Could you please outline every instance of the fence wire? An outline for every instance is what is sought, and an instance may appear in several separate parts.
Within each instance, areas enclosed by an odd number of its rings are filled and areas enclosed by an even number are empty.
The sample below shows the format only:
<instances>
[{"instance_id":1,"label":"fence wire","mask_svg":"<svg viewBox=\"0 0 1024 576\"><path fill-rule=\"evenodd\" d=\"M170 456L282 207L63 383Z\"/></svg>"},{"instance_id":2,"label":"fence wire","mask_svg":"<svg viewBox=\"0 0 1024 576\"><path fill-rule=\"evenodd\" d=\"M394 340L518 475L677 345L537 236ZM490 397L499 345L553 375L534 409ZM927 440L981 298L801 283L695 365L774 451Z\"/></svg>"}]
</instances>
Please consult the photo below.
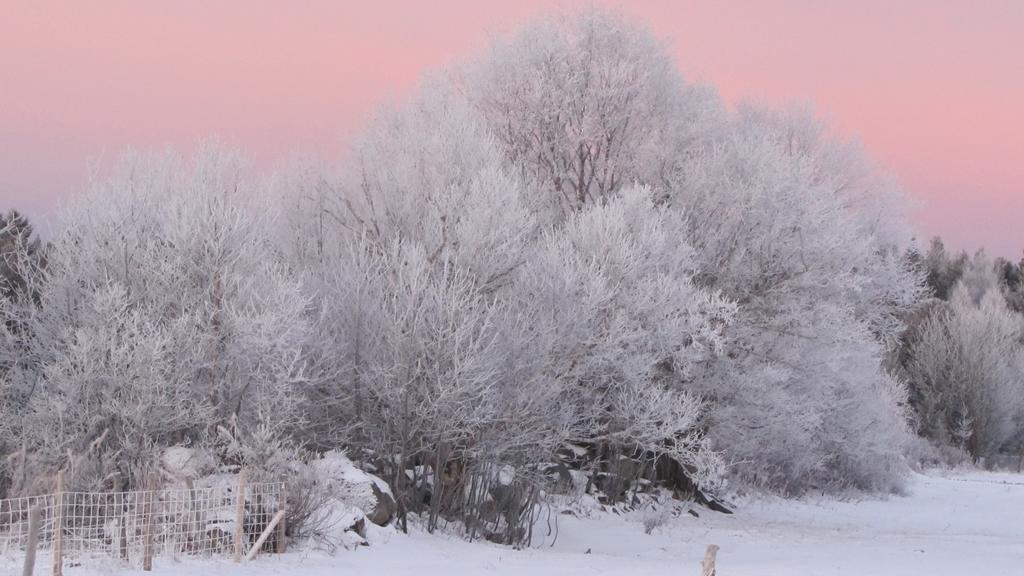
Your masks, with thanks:
<instances>
[{"instance_id":1,"label":"fence wire","mask_svg":"<svg viewBox=\"0 0 1024 576\"><path fill-rule=\"evenodd\" d=\"M37 567L51 564L57 537L65 565L105 559L117 559L133 566L141 566L148 546L151 558L193 556L232 556L235 551L235 539L241 518L240 542L243 557L249 552L277 512L284 509L286 496L284 483L254 483L243 486L244 497L240 499L238 485L144 491L91 493L73 492L0 500L0 556L10 559L23 558L29 542L30 511L36 507L39 511L39 525L37 545ZM280 551L279 533L275 529L261 546L263 552Z\"/></svg>"}]
</instances>

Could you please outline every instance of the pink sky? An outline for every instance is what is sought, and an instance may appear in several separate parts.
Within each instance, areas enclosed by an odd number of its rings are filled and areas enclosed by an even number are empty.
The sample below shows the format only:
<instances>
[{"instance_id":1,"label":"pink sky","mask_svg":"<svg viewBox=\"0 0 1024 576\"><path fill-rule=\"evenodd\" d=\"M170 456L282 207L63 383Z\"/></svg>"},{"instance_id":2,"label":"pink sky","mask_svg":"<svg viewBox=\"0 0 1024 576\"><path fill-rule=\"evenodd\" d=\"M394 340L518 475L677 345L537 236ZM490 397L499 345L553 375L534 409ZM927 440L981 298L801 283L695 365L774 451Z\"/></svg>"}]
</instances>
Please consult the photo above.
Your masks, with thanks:
<instances>
[{"instance_id":1,"label":"pink sky","mask_svg":"<svg viewBox=\"0 0 1024 576\"><path fill-rule=\"evenodd\" d=\"M493 35L506 33L534 15L574 4L531 1L334 2L314 1L272 3L255 0L78 2L0 0L0 211L15 206L39 218L49 217L60 200L85 184L88 162L108 160L126 147L188 146L211 135L247 150L262 167L295 151L337 157L350 136L379 104L408 94L422 71L474 55ZM991 253L1018 258L1024 249L1024 4L1020 0L783 1L649 1L609 2L665 39L686 78L714 83L729 103L747 99L775 104L810 103L844 135L860 139L871 155L899 178L917 204L912 216L922 238L941 233L951 246L973 250L984 244Z\"/></svg>"}]
</instances>

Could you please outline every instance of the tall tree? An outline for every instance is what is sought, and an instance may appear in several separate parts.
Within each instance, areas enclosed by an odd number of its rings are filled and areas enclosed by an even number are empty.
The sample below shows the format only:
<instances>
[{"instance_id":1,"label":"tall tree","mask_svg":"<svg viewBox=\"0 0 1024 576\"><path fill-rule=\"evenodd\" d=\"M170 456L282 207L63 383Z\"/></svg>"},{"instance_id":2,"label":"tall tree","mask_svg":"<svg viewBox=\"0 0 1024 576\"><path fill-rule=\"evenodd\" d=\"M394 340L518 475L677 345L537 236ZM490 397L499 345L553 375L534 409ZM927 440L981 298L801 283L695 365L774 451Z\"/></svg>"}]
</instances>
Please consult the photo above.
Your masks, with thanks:
<instances>
[{"instance_id":1,"label":"tall tree","mask_svg":"<svg viewBox=\"0 0 1024 576\"><path fill-rule=\"evenodd\" d=\"M899 255L909 242L898 189L876 172L855 147L833 140L810 114L742 108L735 114L727 113L712 92L682 82L663 46L642 29L600 10L534 24L469 67L463 78L468 97L482 113L511 167L523 174L528 191L545 201L538 219L557 226L572 214L609 204L635 181L646 185L645 192L655 203L668 205L682 217L672 222L673 230L694 248L694 283L738 304L738 311L727 331L726 355L711 359L689 385L711 400L705 424L713 445L738 463L732 469L743 479L782 490L797 491L826 484L850 484L871 488L896 486L901 476L905 391L880 365L888 349L896 344L904 326L902 318L923 296L921 277ZM879 433L848 441L847 431L874 422Z\"/></svg>"},{"instance_id":2,"label":"tall tree","mask_svg":"<svg viewBox=\"0 0 1024 576\"><path fill-rule=\"evenodd\" d=\"M850 484L867 488L892 488L898 484L907 429L903 409L905 390L880 366L887 350L897 342L903 328L902 315L917 305L923 293L921 278L900 255L899 247L907 242L896 190L874 174L855 149L826 137L822 126L804 112L774 112L744 107L684 168L688 174L685 184L673 192L671 202L689 216L688 234L700 260L700 278L740 304L728 356L708 373L705 391L719 408L712 417L710 434L718 447L737 460L737 473L751 481L793 493L824 484Z\"/></svg>"},{"instance_id":3,"label":"tall tree","mask_svg":"<svg viewBox=\"0 0 1024 576\"><path fill-rule=\"evenodd\" d=\"M509 162L556 213L564 215L588 205L607 203L617 191L636 182L660 188L676 174L672 170L681 147L712 126L721 111L716 97L706 88L684 84L665 46L641 28L604 10L589 10L563 18L535 21L509 40L497 43L483 59L466 68L467 94L482 113Z\"/></svg>"}]
</instances>

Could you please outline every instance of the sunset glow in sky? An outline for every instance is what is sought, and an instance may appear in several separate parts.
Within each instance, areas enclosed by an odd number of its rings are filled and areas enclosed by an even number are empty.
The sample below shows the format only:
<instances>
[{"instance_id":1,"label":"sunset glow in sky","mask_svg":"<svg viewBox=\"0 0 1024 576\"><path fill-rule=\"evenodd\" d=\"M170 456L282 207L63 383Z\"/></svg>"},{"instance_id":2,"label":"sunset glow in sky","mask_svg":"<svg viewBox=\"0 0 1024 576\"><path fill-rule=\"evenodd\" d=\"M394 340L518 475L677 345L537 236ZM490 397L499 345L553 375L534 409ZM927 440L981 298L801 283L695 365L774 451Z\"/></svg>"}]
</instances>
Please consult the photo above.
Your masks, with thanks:
<instances>
[{"instance_id":1,"label":"sunset glow in sky","mask_svg":"<svg viewBox=\"0 0 1024 576\"><path fill-rule=\"evenodd\" d=\"M128 146L139 148L169 145L184 149L211 135L249 151L260 168L298 152L338 158L348 139L378 106L409 94L421 72L474 56L494 36L510 32L534 15L574 6L572 2L509 1L355 2L334 1L270 2L247 0L152 2L66 2L0 0L0 212L14 206L38 218L50 218L58 202L86 183L90 162L102 164ZM608 2L664 38L686 79L711 82L730 104L745 99L774 104L809 103L843 135L859 139L872 157L894 174L915 200L913 219L922 238L941 233L952 247L973 250L983 245L993 254L1019 259L1024 249L1024 27L1024 1L871 0L652 1Z\"/></svg>"}]
</instances>

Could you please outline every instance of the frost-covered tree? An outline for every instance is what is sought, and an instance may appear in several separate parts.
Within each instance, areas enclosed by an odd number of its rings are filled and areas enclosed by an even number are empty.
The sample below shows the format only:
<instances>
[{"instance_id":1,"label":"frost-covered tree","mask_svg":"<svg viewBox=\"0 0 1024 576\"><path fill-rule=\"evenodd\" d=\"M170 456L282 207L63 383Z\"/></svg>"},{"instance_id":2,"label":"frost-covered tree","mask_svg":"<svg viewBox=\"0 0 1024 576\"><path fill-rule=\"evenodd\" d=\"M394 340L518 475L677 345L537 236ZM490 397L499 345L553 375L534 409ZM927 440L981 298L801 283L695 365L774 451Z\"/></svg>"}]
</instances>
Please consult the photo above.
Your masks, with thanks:
<instances>
[{"instance_id":1,"label":"frost-covered tree","mask_svg":"<svg viewBox=\"0 0 1024 576\"><path fill-rule=\"evenodd\" d=\"M4 407L18 406L20 390L7 376L9 370L19 370L18 366L28 363L21 345L27 338L28 326L18 321L12 311L33 301L37 296L38 287L32 281L43 264L43 251L41 242L34 232L34 228L27 218L14 209L4 214L0 213L0 321L5 325L0 331L0 420L4 421L0 426L0 455L11 449L5 443L13 434L13 424L17 419L14 414L9 415ZM0 488L4 483L0 475Z\"/></svg>"},{"instance_id":2,"label":"frost-covered tree","mask_svg":"<svg viewBox=\"0 0 1024 576\"><path fill-rule=\"evenodd\" d=\"M712 91L683 83L666 48L642 28L603 10L589 10L564 17L536 21L508 40L497 42L486 56L465 69L466 90L500 144L510 166L520 173L546 204L562 215L589 204L607 202L617 190L637 182L659 187L677 174L672 170L680 150L713 125L721 110Z\"/></svg>"},{"instance_id":3,"label":"frost-covered tree","mask_svg":"<svg viewBox=\"0 0 1024 576\"><path fill-rule=\"evenodd\" d=\"M35 233L34 228L27 218L16 210L11 210L5 214L0 213L0 297L10 300L31 296L26 294L27 282L25 277L27 273L26 269L38 265L41 257L42 243Z\"/></svg>"},{"instance_id":4,"label":"frost-covered tree","mask_svg":"<svg viewBox=\"0 0 1024 576\"><path fill-rule=\"evenodd\" d=\"M935 297L941 300L948 300L956 284L960 279L968 262L968 255L962 252L958 255L949 254L941 238L935 237L932 241L923 263L926 269L928 286Z\"/></svg>"},{"instance_id":5,"label":"frost-covered tree","mask_svg":"<svg viewBox=\"0 0 1024 576\"><path fill-rule=\"evenodd\" d=\"M410 507L416 502L417 478L407 478L407 470L419 470L431 480L431 514L475 508L502 477L521 488L536 485L539 467L569 440L636 454L671 457L708 486L720 479L719 459L705 447L700 431L701 399L688 388L694 365L708 360L721 345L722 329L733 311L731 304L691 284L692 257L680 235L682 220L651 204L649 189L638 188L622 201L612 198L555 226L541 224L544 208L523 191L528 187L475 107L452 88L432 78L409 104L383 114L356 143L338 178L299 175L303 190L317 192L299 208L327 214L324 250L294 249L294 254L327 254L316 258L301 256L309 290L317 295L313 316L314 335L306 347L314 382L310 412L316 433L328 443L343 441L367 454L394 456L375 461ZM328 439L341 421L346 424L343 435Z\"/></svg>"},{"instance_id":6,"label":"frost-covered tree","mask_svg":"<svg viewBox=\"0 0 1024 576\"><path fill-rule=\"evenodd\" d=\"M303 211L325 216L314 224L317 242L290 248L314 303L311 309L312 333L305 346L311 377L308 417L316 445L345 444L375 464L392 485L404 507L417 508L429 481L431 527L440 515L462 513L473 507L472 500L491 496L474 488L494 475L486 470L511 464L518 479L537 473L530 467L550 456L565 436L554 397L522 360L526 326L506 297L529 244L538 233L518 179L508 174L496 142L467 101L438 80L428 79L411 103L381 114L357 142L336 176L315 171L280 179L299 182L305 197L295 205L292 238L308 238L309 222ZM416 479L405 476L409 470L418 470Z\"/></svg>"},{"instance_id":7,"label":"frost-covered tree","mask_svg":"<svg viewBox=\"0 0 1024 576\"><path fill-rule=\"evenodd\" d=\"M1008 309L998 286L998 280L990 262L980 254L970 264L953 290L948 302L933 307L930 314L916 330L908 348L908 360L905 365L907 376L913 388L919 432L927 437L963 448L975 459L995 455L1016 433L1024 412L1024 349L1021 345L1024 334L1024 318Z\"/></svg>"},{"instance_id":8,"label":"frost-covered tree","mask_svg":"<svg viewBox=\"0 0 1024 576\"><path fill-rule=\"evenodd\" d=\"M268 238L269 213L253 207L253 186L244 179L243 167L235 155L207 148L188 163L172 155L128 155L109 176L73 202L62 217L47 255L47 267L37 271L38 302L10 308L9 318L30 327L20 345L27 360L8 380L18 391L17 413L25 416L19 435L28 450L54 467L70 464L87 449L124 457L116 462L122 477L132 479L146 462L142 444L209 440L215 428L254 430L267 427L282 435L300 420L294 387L302 384L301 345L305 338L304 298L295 282L279 264Z\"/></svg>"},{"instance_id":9,"label":"frost-covered tree","mask_svg":"<svg viewBox=\"0 0 1024 576\"><path fill-rule=\"evenodd\" d=\"M522 307L530 311L539 346L536 356L544 362L540 368L560 385L564 405L573 407L577 420L574 432L576 442L612 447L629 455L667 455L686 467L697 481L710 488L721 478L716 455L708 450L700 433L702 401L692 385L700 364L710 361L724 347L722 331L735 313L733 304L693 284L694 254L682 239L678 215L652 205L649 190L638 187L605 204L573 215L564 226L547 234L522 272L517 296L526 299Z\"/></svg>"},{"instance_id":10,"label":"frost-covered tree","mask_svg":"<svg viewBox=\"0 0 1024 576\"><path fill-rule=\"evenodd\" d=\"M919 302L923 293L920 275L900 254L910 240L902 215L899 190L879 174L854 147L835 141L809 114L765 111L743 106L736 114L726 113L712 92L682 82L664 48L645 31L604 11L588 11L567 17L535 23L467 68L460 82L500 144L507 165L521 174L530 193L541 199L539 221L557 223L568 214L609 203L633 182L644 184L649 199L670 207L679 218L665 225L693 247L693 284L717 292L738 305L723 356L694 366L702 371L691 378L693 389L709 400L708 437L742 479L780 490L798 492L812 486L850 485L886 489L896 487L902 466L905 390L880 364L904 330L903 316Z\"/></svg>"},{"instance_id":11,"label":"frost-covered tree","mask_svg":"<svg viewBox=\"0 0 1024 576\"><path fill-rule=\"evenodd\" d=\"M495 288L503 283L521 262L522 248L536 231L520 181L504 167L497 142L464 97L438 79L427 79L414 100L399 109L382 114L355 145L351 157L344 167L339 189L339 220L347 230L385 244L395 236L416 242L426 250L429 261L438 266L446 260L470 271L480 283Z\"/></svg>"},{"instance_id":12,"label":"frost-covered tree","mask_svg":"<svg viewBox=\"0 0 1024 576\"><path fill-rule=\"evenodd\" d=\"M719 292L739 307L728 331L727 354L697 366L704 370L692 379L694 389L709 399L708 439L732 461L739 477L770 488L798 492L811 486L854 485L869 488L893 488L901 471L905 392L880 364L903 330L903 317L922 297L921 279L899 254L910 238L901 217L900 192L874 170L855 148L827 137L822 126L805 113L769 112L747 107L730 116L707 90L684 84L664 49L647 32L602 11L592 11L532 25L469 67L464 79L466 92L500 142L507 164L519 170L531 191L562 209L547 208L559 215L607 203L634 181L646 184L648 197L683 216L669 227L693 246L694 284ZM558 222L560 217L541 214L541 221Z\"/></svg>"},{"instance_id":13,"label":"frost-covered tree","mask_svg":"<svg viewBox=\"0 0 1024 576\"><path fill-rule=\"evenodd\" d=\"M436 79L427 80L413 101L400 108L382 113L358 140L336 176L321 169L288 178L301 184L297 201L295 190L283 191L297 207L292 213L294 239L317 238L315 243L290 249L291 254L305 254L298 263L311 294L317 294L313 312L315 336L310 343L310 356L316 377L322 422L330 423L333 409L343 412L352 406L346 393L354 393L355 407L359 406L364 361L381 340L386 321L372 311L381 311L391 291L404 288L380 285L382 270L401 270L395 259L422 252L426 261L420 264L438 274L456 273L490 298L502 290L522 260L523 248L536 231L517 180L507 175L495 143L465 99Z\"/></svg>"},{"instance_id":14,"label":"frost-covered tree","mask_svg":"<svg viewBox=\"0 0 1024 576\"><path fill-rule=\"evenodd\" d=\"M37 286L31 284L31 279L42 265L42 245L28 219L16 210L11 210L5 214L0 213L0 322L4 323L0 330L0 457L16 449L17 424L19 417L16 411L23 398L24 387L16 385L9 371L14 370L16 374L28 363L22 345L27 337L28 326L16 319L13 310L26 305L36 297ZM5 466L0 461L0 495L4 494L10 479L5 472Z\"/></svg>"},{"instance_id":15,"label":"frost-covered tree","mask_svg":"<svg viewBox=\"0 0 1024 576\"><path fill-rule=\"evenodd\" d=\"M995 266L999 279L1000 287L1003 294L1010 309L1018 313L1024 313L1024 260L1014 263L998 257L995 262Z\"/></svg>"},{"instance_id":16,"label":"frost-covered tree","mask_svg":"<svg viewBox=\"0 0 1024 576\"><path fill-rule=\"evenodd\" d=\"M156 450L180 442L183 434L209 422L210 412L206 403L190 395L187 388L171 380L169 345L172 331L164 329L146 310L130 305L124 286L116 284L99 288L84 297L77 313L79 322L63 339L64 348L42 369L38 393L31 394L20 418L26 450L30 451L35 474L44 475L58 466L68 466L78 487L85 489L121 486L127 481L142 477Z\"/></svg>"},{"instance_id":17,"label":"frost-covered tree","mask_svg":"<svg viewBox=\"0 0 1024 576\"><path fill-rule=\"evenodd\" d=\"M687 172L683 185L672 192L671 203L688 214L688 235L699 257L700 281L739 303L726 360L716 365L702 382L715 407L708 436L737 463L735 470L748 481L788 491L831 484L849 484L870 488L891 488L899 475L901 451L906 428L900 406L905 392L880 366L886 350L897 341L903 327L901 316L918 302L922 293L920 277L897 252L906 229L900 218L897 192L870 171L855 150L825 137L822 127L805 114L773 113L745 108L681 168Z\"/></svg>"}]
</instances>

